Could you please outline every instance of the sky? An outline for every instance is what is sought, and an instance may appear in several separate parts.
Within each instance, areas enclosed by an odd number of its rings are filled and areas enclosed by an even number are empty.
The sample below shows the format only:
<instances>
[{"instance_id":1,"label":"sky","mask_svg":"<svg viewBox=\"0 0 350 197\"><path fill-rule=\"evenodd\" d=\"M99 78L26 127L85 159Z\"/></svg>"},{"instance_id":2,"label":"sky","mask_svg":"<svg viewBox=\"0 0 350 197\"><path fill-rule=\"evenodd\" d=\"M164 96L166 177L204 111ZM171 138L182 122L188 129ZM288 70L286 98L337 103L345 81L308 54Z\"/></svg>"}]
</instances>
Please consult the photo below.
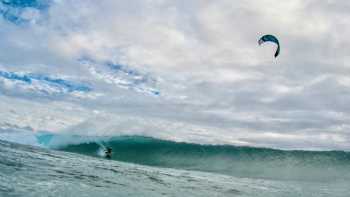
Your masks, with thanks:
<instances>
[{"instance_id":1,"label":"sky","mask_svg":"<svg viewBox=\"0 0 350 197\"><path fill-rule=\"evenodd\" d=\"M102 0L98 2L91 0L0 0L0 132L7 133L25 130L34 133L45 131L57 133L96 136L143 135L172 140L208 144L227 144L288 149L323 150L350 150L350 68L348 51L350 51L350 24L349 16L350 2L345 0L297 0L289 1L267 0L219 0L215 1L181 0L170 1L162 0ZM271 42L258 46L258 39L265 34L272 34L279 38L282 53L276 58L272 57L277 47Z\"/></svg>"}]
</instances>

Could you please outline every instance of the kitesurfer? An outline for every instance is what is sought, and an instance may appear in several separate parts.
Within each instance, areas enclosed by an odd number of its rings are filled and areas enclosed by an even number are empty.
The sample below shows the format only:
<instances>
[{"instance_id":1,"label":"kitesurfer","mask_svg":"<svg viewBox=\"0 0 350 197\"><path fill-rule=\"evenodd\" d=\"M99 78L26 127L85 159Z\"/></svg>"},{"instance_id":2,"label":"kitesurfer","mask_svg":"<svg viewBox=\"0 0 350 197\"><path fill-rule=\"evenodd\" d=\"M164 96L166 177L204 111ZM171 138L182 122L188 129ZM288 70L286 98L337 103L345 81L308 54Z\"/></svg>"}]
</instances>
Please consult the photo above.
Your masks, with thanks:
<instances>
[{"instance_id":1,"label":"kitesurfer","mask_svg":"<svg viewBox=\"0 0 350 197\"><path fill-rule=\"evenodd\" d=\"M105 156L106 158L111 159L112 157L112 148L108 147L107 147L105 151Z\"/></svg>"}]
</instances>

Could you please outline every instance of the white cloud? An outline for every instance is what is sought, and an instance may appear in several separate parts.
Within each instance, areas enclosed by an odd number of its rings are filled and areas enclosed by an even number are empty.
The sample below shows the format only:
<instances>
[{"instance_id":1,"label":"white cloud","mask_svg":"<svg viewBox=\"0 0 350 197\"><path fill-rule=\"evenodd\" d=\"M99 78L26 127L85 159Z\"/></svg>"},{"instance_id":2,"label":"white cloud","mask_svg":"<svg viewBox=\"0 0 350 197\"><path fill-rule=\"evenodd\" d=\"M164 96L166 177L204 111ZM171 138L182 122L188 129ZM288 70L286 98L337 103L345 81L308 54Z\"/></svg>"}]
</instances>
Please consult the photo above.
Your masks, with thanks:
<instances>
[{"instance_id":1,"label":"white cloud","mask_svg":"<svg viewBox=\"0 0 350 197\"><path fill-rule=\"evenodd\" d=\"M84 81L94 89L90 95L74 93L75 100L67 96L61 97L59 106L72 105L82 108L80 112L68 108L66 116L54 112L56 108L45 102L39 105L49 109L32 114L30 120L6 119L6 124L28 126L37 130L66 131L74 132L72 128L83 128L93 132L96 124L103 123L103 129L96 129L95 133L118 132L144 134L187 141L200 141L210 143L229 143L288 148L327 148L348 149L350 145L350 135L348 128L350 109L347 103L350 97L349 84L349 57L350 43L348 37L350 30L348 15L349 1L334 1L299 0L291 1L264 0L248 1L221 0L217 1L140 1L107 0L99 2L88 0L62 0L51 2L46 10L26 8L21 17L38 22L21 25L10 22L4 18L0 18L0 61L5 71L14 72L47 73L56 76L72 76L77 81ZM129 84L131 79L98 67L99 76L77 61L85 57L100 62L114 62L150 76L154 82L137 84L134 88L125 88L125 80ZM1 98L0 104L9 103L8 99L15 97L11 105L20 117L26 117L39 100L12 94ZM277 35L281 44L281 55L276 59L272 58L276 46L268 44L259 47L257 41L260 36L267 33ZM41 118L45 113L58 120L77 120L54 124ZM16 108L17 99L28 99L22 110ZM160 96L156 97L143 93L154 89L160 92ZM119 123L113 122L113 117L130 120ZM0 109L2 114L13 114L8 110ZM6 87L15 90L11 80ZM106 115L108 121L102 121Z\"/></svg>"}]
</instances>

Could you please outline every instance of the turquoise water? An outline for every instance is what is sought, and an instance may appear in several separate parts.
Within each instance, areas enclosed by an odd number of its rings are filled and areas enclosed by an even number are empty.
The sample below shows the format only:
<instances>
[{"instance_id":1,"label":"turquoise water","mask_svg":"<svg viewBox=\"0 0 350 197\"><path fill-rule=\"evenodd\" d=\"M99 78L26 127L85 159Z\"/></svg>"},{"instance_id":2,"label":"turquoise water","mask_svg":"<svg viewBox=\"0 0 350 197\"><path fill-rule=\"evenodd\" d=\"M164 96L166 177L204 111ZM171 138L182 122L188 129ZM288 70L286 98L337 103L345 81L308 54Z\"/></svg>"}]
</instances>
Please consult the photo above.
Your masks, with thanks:
<instances>
[{"instance_id":1,"label":"turquoise water","mask_svg":"<svg viewBox=\"0 0 350 197\"><path fill-rule=\"evenodd\" d=\"M37 142L36 146L0 141L0 196L165 196L244 196L248 197L263 196L284 196L289 197L304 196L308 197L313 196L350 196L350 153L341 151L290 151L248 147L240 147L225 145L206 145L183 143L138 136L94 137L61 135L56 135L44 133L36 136ZM103 153L106 146L113 148L113 159L105 159Z\"/></svg>"},{"instance_id":2,"label":"turquoise water","mask_svg":"<svg viewBox=\"0 0 350 197\"><path fill-rule=\"evenodd\" d=\"M332 196L337 197L348 196L350 191L348 179L333 178L316 181L304 180L286 180L238 177L219 173L210 173L197 170L184 170L161 167L153 167L123 162L62 151L58 151L44 148L0 141L0 196L68 196L241 196L250 197L261 196L265 197L274 196L284 197L293 196Z\"/></svg>"},{"instance_id":3,"label":"turquoise water","mask_svg":"<svg viewBox=\"0 0 350 197\"><path fill-rule=\"evenodd\" d=\"M224 145L204 145L184 143L162 140L147 137L135 136L114 137L107 139L93 138L97 141L84 141L83 137L73 136L74 139L81 139L75 144L65 144L57 145L55 149L99 157L100 150L105 146L111 147L115 152L112 159L127 162L153 166L218 173L247 178L259 178L279 180L322 181L342 179L346 180L350 182L350 153L339 151L318 152L306 151L286 151L263 148L239 147Z\"/></svg>"}]
</instances>

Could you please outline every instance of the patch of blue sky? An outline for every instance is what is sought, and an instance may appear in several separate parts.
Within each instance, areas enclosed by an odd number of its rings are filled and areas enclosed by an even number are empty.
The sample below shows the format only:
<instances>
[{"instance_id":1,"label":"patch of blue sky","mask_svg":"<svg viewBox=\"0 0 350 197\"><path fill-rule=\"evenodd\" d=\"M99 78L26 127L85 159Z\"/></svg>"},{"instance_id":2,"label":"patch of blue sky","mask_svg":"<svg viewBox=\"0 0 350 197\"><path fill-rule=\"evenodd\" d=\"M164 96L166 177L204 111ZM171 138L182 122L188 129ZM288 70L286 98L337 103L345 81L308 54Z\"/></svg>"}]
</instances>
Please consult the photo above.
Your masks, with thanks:
<instances>
[{"instance_id":1,"label":"patch of blue sky","mask_svg":"<svg viewBox=\"0 0 350 197\"><path fill-rule=\"evenodd\" d=\"M144 84L152 80L147 74L142 74L138 71L134 69L132 69L124 65L114 63L110 62L106 62L105 65L111 69L124 75L130 79L132 79L132 84L136 84L134 85L140 84Z\"/></svg>"},{"instance_id":2,"label":"patch of blue sky","mask_svg":"<svg viewBox=\"0 0 350 197\"><path fill-rule=\"evenodd\" d=\"M31 73L27 74L23 74L12 72L10 72L0 71L0 78L2 78L10 80L16 82L21 82L26 84L29 85L33 84L34 80L36 82L43 83L52 87L56 87L61 89L69 93L78 91L79 92L89 92L93 90L88 86L80 83L79 83L66 80L58 78L55 78L40 74L33 74Z\"/></svg>"},{"instance_id":3,"label":"patch of blue sky","mask_svg":"<svg viewBox=\"0 0 350 197\"><path fill-rule=\"evenodd\" d=\"M1 0L0 2L6 5L13 7L21 8L28 7L33 7L39 9L47 8L49 1L47 0Z\"/></svg>"},{"instance_id":4,"label":"patch of blue sky","mask_svg":"<svg viewBox=\"0 0 350 197\"><path fill-rule=\"evenodd\" d=\"M130 69L125 66L120 64L116 64L111 62L107 62L104 64L114 70L123 72L127 75L136 76L141 76L141 74L135 70Z\"/></svg>"},{"instance_id":5,"label":"patch of blue sky","mask_svg":"<svg viewBox=\"0 0 350 197\"><path fill-rule=\"evenodd\" d=\"M154 87L157 82L157 80L147 73L137 70L126 65L110 62L112 61L106 61L101 63L97 63L97 62L91 59L85 57L78 60L83 64L87 64L94 67L94 69L98 74L100 78L105 78L105 80L113 83L117 85L121 88L130 89L139 92L147 93L152 95L159 96L161 92Z\"/></svg>"},{"instance_id":6,"label":"patch of blue sky","mask_svg":"<svg viewBox=\"0 0 350 197\"><path fill-rule=\"evenodd\" d=\"M31 21L31 18L27 16L24 16L24 13L31 9L38 12L39 13L47 10L50 4L50 0L0 0L0 15L6 20L18 25L21 24L26 23Z\"/></svg>"}]
</instances>

